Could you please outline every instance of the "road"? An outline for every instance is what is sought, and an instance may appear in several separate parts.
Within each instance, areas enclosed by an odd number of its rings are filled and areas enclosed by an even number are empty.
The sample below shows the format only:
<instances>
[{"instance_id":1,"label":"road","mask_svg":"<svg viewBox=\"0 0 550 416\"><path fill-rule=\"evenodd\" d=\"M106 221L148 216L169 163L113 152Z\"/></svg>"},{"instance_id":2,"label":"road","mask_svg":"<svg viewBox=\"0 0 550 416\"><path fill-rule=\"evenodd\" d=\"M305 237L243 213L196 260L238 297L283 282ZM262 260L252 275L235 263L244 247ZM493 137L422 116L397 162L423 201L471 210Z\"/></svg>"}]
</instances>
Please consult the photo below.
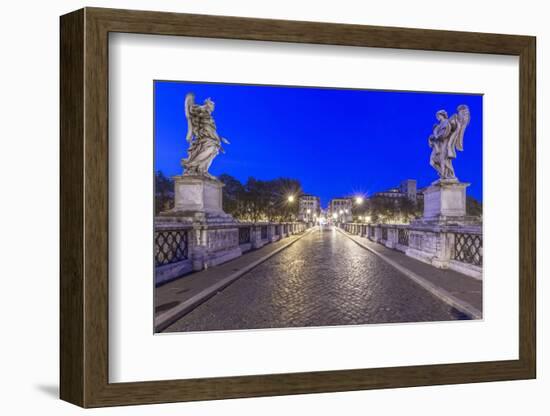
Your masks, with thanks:
<instances>
[{"instance_id":1,"label":"road","mask_svg":"<svg viewBox=\"0 0 550 416\"><path fill-rule=\"evenodd\" d=\"M467 318L432 295L378 257L335 230L328 228L323 231L314 231L244 275L234 283L168 327L165 332L225 330L361 324L455 320Z\"/></svg>"}]
</instances>

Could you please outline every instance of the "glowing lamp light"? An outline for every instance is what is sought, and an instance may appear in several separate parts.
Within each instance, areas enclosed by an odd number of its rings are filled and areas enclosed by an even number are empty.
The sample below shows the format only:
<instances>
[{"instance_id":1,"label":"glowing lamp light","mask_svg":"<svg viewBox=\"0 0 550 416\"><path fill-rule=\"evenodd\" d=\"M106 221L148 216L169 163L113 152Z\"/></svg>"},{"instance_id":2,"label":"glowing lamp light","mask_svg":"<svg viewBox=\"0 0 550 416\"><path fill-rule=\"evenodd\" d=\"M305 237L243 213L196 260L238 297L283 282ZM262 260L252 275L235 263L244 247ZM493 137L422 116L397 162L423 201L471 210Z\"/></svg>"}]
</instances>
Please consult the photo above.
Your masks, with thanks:
<instances>
[{"instance_id":1,"label":"glowing lamp light","mask_svg":"<svg viewBox=\"0 0 550 416\"><path fill-rule=\"evenodd\" d=\"M361 205L362 204L364 200L362 196L361 198L360 195L358 198L357 196L355 200L358 205Z\"/></svg>"},{"instance_id":2,"label":"glowing lamp light","mask_svg":"<svg viewBox=\"0 0 550 416\"><path fill-rule=\"evenodd\" d=\"M287 199L289 203L290 201L290 203L294 202L294 198L295 199L293 195L289 195Z\"/></svg>"},{"instance_id":3,"label":"glowing lamp light","mask_svg":"<svg viewBox=\"0 0 550 416\"><path fill-rule=\"evenodd\" d=\"M335 219L339 216L335 213L332 215L334 219Z\"/></svg>"}]
</instances>

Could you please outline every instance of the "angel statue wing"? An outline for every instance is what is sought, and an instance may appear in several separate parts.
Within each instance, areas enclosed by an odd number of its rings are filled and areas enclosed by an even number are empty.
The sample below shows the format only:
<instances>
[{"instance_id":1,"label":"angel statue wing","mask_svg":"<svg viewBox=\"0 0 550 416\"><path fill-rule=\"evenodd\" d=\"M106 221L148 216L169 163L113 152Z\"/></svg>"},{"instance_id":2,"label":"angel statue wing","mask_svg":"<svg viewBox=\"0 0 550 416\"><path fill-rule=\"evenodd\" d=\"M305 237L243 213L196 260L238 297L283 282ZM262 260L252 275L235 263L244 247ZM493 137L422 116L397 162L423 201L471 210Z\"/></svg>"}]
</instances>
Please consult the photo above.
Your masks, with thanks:
<instances>
[{"instance_id":1,"label":"angel statue wing","mask_svg":"<svg viewBox=\"0 0 550 416\"><path fill-rule=\"evenodd\" d=\"M470 113L468 105L461 105L457 107L457 112L455 115L456 128L452 134L449 143L450 147L454 150L455 146L458 151L463 151L463 143L464 133L470 121Z\"/></svg>"},{"instance_id":2,"label":"angel statue wing","mask_svg":"<svg viewBox=\"0 0 550 416\"><path fill-rule=\"evenodd\" d=\"M193 134L193 128L191 112L192 107L195 105L195 95L191 92L186 95L184 107L185 107L185 113L187 120L188 127L186 139L189 144L192 140Z\"/></svg>"}]
</instances>

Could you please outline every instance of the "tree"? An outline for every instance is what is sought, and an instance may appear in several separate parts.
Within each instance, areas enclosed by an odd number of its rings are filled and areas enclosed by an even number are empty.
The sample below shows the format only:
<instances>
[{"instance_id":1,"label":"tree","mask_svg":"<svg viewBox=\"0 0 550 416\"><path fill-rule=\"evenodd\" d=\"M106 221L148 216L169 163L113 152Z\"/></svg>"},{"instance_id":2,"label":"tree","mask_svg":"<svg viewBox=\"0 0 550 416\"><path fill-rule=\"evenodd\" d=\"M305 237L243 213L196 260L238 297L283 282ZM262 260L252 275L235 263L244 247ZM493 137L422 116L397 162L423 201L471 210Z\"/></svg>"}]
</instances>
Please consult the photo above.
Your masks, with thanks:
<instances>
[{"instance_id":1,"label":"tree","mask_svg":"<svg viewBox=\"0 0 550 416\"><path fill-rule=\"evenodd\" d=\"M223 174L219 176L219 180L225 185L223 189L223 210L237 218L242 217L244 213L244 200L246 191L243 185L235 178L227 174Z\"/></svg>"},{"instance_id":2,"label":"tree","mask_svg":"<svg viewBox=\"0 0 550 416\"><path fill-rule=\"evenodd\" d=\"M354 216L356 221L359 215L370 217L370 221L376 223L408 223L413 219L421 216L423 209L423 202L420 200L415 202L407 198L391 198L380 196L375 196L364 202L362 208L354 208Z\"/></svg>"},{"instance_id":3,"label":"tree","mask_svg":"<svg viewBox=\"0 0 550 416\"><path fill-rule=\"evenodd\" d=\"M466 196L466 209L467 215L477 217L481 219L483 211L482 207L482 203L470 196Z\"/></svg>"},{"instance_id":4,"label":"tree","mask_svg":"<svg viewBox=\"0 0 550 416\"><path fill-rule=\"evenodd\" d=\"M355 222L359 216L369 216L372 223L409 223L416 218L423 217L424 202L421 198L415 202L407 198L389 198L381 196L376 196L369 199L360 207L354 207L353 213ZM482 215L482 204L473 197L467 196L466 201L466 211L467 215L477 217L481 219Z\"/></svg>"},{"instance_id":5,"label":"tree","mask_svg":"<svg viewBox=\"0 0 550 416\"><path fill-rule=\"evenodd\" d=\"M221 174L218 179L224 184L223 191L223 209L237 220L254 222L265 221L288 221L297 219L299 207L299 198L303 193L301 185L298 180L287 178L281 178L265 181L250 177L244 185L237 179L227 174ZM158 171L155 176L155 214L170 209L174 206L174 181ZM294 197L293 201L287 200L290 195Z\"/></svg>"},{"instance_id":6,"label":"tree","mask_svg":"<svg viewBox=\"0 0 550 416\"><path fill-rule=\"evenodd\" d=\"M154 187L155 197L155 215L157 215L161 212L173 208L174 204L174 181L170 178L166 177L160 170L155 173L155 183Z\"/></svg>"},{"instance_id":7,"label":"tree","mask_svg":"<svg viewBox=\"0 0 550 416\"><path fill-rule=\"evenodd\" d=\"M280 178L266 181L257 179L253 177L249 177L245 184L241 184L238 180L228 175L221 175L220 178L225 184L224 193L224 210L232 215L238 220L255 222L264 221L283 221L295 219L297 216L299 207L298 198L302 193L301 185L299 181L287 178ZM295 198L292 203L287 200L291 194Z\"/></svg>"},{"instance_id":8,"label":"tree","mask_svg":"<svg viewBox=\"0 0 550 416\"><path fill-rule=\"evenodd\" d=\"M301 184L298 180L287 178L278 178L268 182L268 192L270 193L271 197L267 212L268 221L287 221L294 220L298 217L299 209L299 198L303 193ZM290 196L294 197L292 201L288 200Z\"/></svg>"}]
</instances>

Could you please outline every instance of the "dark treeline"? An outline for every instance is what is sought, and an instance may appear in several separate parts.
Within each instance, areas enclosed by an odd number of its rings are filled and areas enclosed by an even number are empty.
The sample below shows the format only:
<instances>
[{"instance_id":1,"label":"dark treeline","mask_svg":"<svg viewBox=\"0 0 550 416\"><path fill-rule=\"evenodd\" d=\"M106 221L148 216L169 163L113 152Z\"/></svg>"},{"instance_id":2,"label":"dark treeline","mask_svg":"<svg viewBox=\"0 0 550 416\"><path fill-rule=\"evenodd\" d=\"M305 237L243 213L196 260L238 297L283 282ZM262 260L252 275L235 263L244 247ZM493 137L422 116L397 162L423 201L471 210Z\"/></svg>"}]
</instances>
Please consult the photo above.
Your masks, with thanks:
<instances>
[{"instance_id":1,"label":"dark treeline","mask_svg":"<svg viewBox=\"0 0 550 416\"><path fill-rule=\"evenodd\" d=\"M155 215L158 215L160 212L170 210L174 205L174 183L173 179L165 176L160 170L155 173Z\"/></svg>"},{"instance_id":2,"label":"dark treeline","mask_svg":"<svg viewBox=\"0 0 550 416\"><path fill-rule=\"evenodd\" d=\"M228 174L221 174L218 179L226 185L223 189L223 207L225 212L229 213L239 220L256 222L261 221L286 221L295 220L298 215L298 198L303 192L300 182L294 179L280 178L265 181L250 177L244 184ZM291 195L293 200L289 201Z\"/></svg>"},{"instance_id":3,"label":"dark treeline","mask_svg":"<svg viewBox=\"0 0 550 416\"><path fill-rule=\"evenodd\" d=\"M361 221L360 217L368 217L368 221L374 223L408 223L413 219L421 216L423 211L423 204L421 200L414 202L406 198L396 198L374 197L368 199L360 206L355 205L352 212L355 221Z\"/></svg>"},{"instance_id":4,"label":"dark treeline","mask_svg":"<svg viewBox=\"0 0 550 416\"><path fill-rule=\"evenodd\" d=\"M368 216L368 221L375 223L408 223L414 219L422 217L424 207L423 200L419 199L416 203L406 198L396 198L374 197L366 200L363 204L359 205L354 204L352 212L354 221L360 221ZM472 197L467 196L466 201L466 209L467 215L482 218L482 204Z\"/></svg>"},{"instance_id":5,"label":"dark treeline","mask_svg":"<svg viewBox=\"0 0 550 416\"><path fill-rule=\"evenodd\" d=\"M482 203L473 197L467 196L466 199L466 209L467 215L478 217L480 220L482 217L483 210L482 207Z\"/></svg>"},{"instance_id":6,"label":"dark treeline","mask_svg":"<svg viewBox=\"0 0 550 416\"><path fill-rule=\"evenodd\" d=\"M223 189L223 208L225 212L230 214L238 220L255 222L264 221L290 221L298 218L299 196L303 194L302 187L298 180L286 178L279 178L271 180L259 180L251 177L244 183L227 174L222 174L218 178L225 185ZM172 208L174 199L174 183L172 179L167 177L161 172L157 171L155 177L155 214ZM289 201L291 195L293 200Z\"/></svg>"},{"instance_id":7,"label":"dark treeline","mask_svg":"<svg viewBox=\"0 0 550 416\"><path fill-rule=\"evenodd\" d=\"M221 174L218 179L224 183L223 194L223 210L238 220L255 222L262 221L290 221L298 218L299 198L303 193L300 181L287 178L279 178L265 181L249 177L245 184L227 174ZM353 211L354 221L360 221L359 217L369 217L369 221L375 223L407 223L414 219L422 216L423 210L423 201L413 202L406 198L392 199L380 197L366 199L362 205L354 204ZM155 177L155 214L171 209L174 203L174 183L172 178L166 177L161 171L157 171ZM467 196L467 214L481 218L482 214L482 204L474 198ZM295 200L289 201L288 196L293 196Z\"/></svg>"}]
</instances>

